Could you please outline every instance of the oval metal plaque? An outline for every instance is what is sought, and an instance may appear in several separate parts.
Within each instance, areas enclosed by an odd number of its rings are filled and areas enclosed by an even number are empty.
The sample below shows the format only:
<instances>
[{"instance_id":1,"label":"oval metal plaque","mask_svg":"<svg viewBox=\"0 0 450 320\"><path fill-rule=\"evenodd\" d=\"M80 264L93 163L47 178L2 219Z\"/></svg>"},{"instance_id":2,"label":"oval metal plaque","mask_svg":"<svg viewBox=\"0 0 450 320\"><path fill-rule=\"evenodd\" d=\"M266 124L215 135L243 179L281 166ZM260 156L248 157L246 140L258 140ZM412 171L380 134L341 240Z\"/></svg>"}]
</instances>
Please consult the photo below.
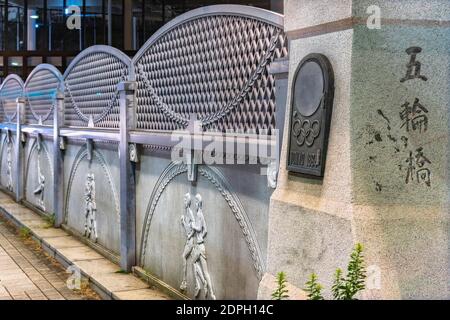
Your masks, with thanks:
<instances>
[{"instance_id":1,"label":"oval metal plaque","mask_svg":"<svg viewBox=\"0 0 450 320\"><path fill-rule=\"evenodd\" d=\"M325 56L320 54L311 54L303 59L296 71L293 82L292 103L290 118L290 132L289 139L288 170L296 173L300 173L314 176L323 177L325 169L325 164L327 151L334 94L334 76L331 64Z\"/></svg>"}]
</instances>

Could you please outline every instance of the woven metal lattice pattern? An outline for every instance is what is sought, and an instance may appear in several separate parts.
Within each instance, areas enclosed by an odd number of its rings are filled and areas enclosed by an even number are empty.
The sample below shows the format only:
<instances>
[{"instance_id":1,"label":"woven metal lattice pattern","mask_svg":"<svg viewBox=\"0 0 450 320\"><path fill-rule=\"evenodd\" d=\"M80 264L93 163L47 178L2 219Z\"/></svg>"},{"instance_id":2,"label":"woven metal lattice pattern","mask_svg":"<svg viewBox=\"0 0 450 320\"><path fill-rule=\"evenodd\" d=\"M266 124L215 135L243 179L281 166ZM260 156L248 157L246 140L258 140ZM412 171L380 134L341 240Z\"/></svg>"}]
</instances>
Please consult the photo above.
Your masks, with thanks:
<instances>
[{"instance_id":1,"label":"woven metal lattice pattern","mask_svg":"<svg viewBox=\"0 0 450 320\"><path fill-rule=\"evenodd\" d=\"M36 72L28 81L25 88L26 108L26 117L27 123L34 124L42 123L44 125L52 125L53 113L55 102L55 95L60 85L60 79L50 71L45 69L43 69Z\"/></svg>"},{"instance_id":2,"label":"woven metal lattice pattern","mask_svg":"<svg viewBox=\"0 0 450 320\"><path fill-rule=\"evenodd\" d=\"M83 58L74 66L66 77L65 82L65 122L67 126L86 127L91 123L100 128L119 128L119 94L117 90L117 86L120 82L128 80L128 66L119 59L111 54L103 52L96 52L87 55Z\"/></svg>"},{"instance_id":3,"label":"woven metal lattice pattern","mask_svg":"<svg viewBox=\"0 0 450 320\"><path fill-rule=\"evenodd\" d=\"M0 91L0 106L3 112L4 120L12 122L16 118L17 112L17 104L16 100L23 95L23 86L18 80L14 78L9 78L11 79L7 79Z\"/></svg>"},{"instance_id":4,"label":"woven metal lattice pattern","mask_svg":"<svg viewBox=\"0 0 450 320\"><path fill-rule=\"evenodd\" d=\"M287 43L284 33L280 28L265 22L246 17L227 15L212 15L188 21L170 30L152 44L139 60L135 61L136 79L138 83L137 94L137 129L152 130L173 130L187 127L190 114L197 114L197 118L202 121L204 130L211 131L234 130L240 132L258 132L265 130L272 131L275 127L275 83L273 75L268 73L269 64L273 59L286 57L287 53Z\"/></svg>"}]
</instances>

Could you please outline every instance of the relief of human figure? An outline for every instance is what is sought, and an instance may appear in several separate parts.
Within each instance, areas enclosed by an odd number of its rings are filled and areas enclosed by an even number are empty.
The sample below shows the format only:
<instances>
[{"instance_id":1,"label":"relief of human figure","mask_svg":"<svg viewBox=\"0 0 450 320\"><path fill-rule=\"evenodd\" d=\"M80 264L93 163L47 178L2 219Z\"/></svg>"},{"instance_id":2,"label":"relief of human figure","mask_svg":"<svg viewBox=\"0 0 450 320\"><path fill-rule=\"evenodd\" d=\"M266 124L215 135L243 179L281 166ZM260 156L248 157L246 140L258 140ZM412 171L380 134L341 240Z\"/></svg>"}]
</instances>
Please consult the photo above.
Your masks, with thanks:
<instances>
[{"instance_id":1,"label":"relief of human figure","mask_svg":"<svg viewBox=\"0 0 450 320\"><path fill-rule=\"evenodd\" d=\"M203 288L205 298L209 297L214 300L216 299L208 269L206 257L205 239L207 234L206 222L202 210L202 199L199 193L195 197L195 207L196 213L194 215L191 209L191 196L189 193L184 196L185 213L181 218L181 223L184 229L187 238L183 254L183 279L180 288L181 291L186 291L187 287L187 280L188 260L191 259L194 276L195 288L195 298L198 298Z\"/></svg>"},{"instance_id":2,"label":"relief of human figure","mask_svg":"<svg viewBox=\"0 0 450 320\"><path fill-rule=\"evenodd\" d=\"M7 141L7 178L8 176L7 190L11 191L12 193L13 189L12 172L12 143L11 141Z\"/></svg>"},{"instance_id":3,"label":"relief of human figure","mask_svg":"<svg viewBox=\"0 0 450 320\"><path fill-rule=\"evenodd\" d=\"M98 239L96 219L96 214L95 189L95 179L94 174L88 174L85 186L85 232L84 236L89 239L93 236L96 243Z\"/></svg>"},{"instance_id":4,"label":"relief of human figure","mask_svg":"<svg viewBox=\"0 0 450 320\"><path fill-rule=\"evenodd\" d=\"M194 273L198 276L195 277L196 283L196 290L195 297L198 297L201 289L200 284L200 279L203 286L204 291L205 289L205 298L209 297L214 300L216 300L212 284L207 265L206 250L204 242L207 235L207 228L205 219L203 213L203 207L202 198L200 194L195 195L195 210L196 208L195 220L191 225L194 231L195 231L196 243L194 250L193 249Z\"/></svg>"},{"instance_id":5,"label":"relief of human figure","mask_svg":"<svg viewBox=\"0 0 450 320\"><path fill-rule=\"evenodd\" d=\"M38 186L34 191L35 196L39 196L38 201L39 206L44 210L45 210L44 201L45 181L45 177L42 173L41 168L41 154L40 156L41 151L41 147L42 146L38 145L38 165L37 163L38 171Z\"/></svg>"},{"instance_id":6,"label":"relief of human figure","mask_svg":"<svg viewBox=\"0 0 450 320\"><path fill-rule=\"evenodd\" d=\"M194 217L191 208L190 209L191 203L191 196L188 192L184 197L185 213L181 218L181 223L185 231L187 239L186 242L183 254L183 279L180 288L181 291L186 291L187 287L187 267L188 259L191 255L194 245L194 231L191 226L192 222L194 222Z\"/></svg>"}]
</instances>

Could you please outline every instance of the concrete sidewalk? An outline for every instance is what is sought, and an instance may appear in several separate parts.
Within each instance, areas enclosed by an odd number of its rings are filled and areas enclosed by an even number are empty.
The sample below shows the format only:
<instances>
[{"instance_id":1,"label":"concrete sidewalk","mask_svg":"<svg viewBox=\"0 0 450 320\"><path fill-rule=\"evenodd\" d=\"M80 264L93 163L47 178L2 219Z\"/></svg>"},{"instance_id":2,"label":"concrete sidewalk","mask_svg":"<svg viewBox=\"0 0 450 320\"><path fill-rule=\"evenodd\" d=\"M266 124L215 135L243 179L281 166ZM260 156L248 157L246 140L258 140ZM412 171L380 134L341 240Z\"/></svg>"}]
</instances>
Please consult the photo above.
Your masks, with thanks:
<instances>
[{"instance_id":1,"label":"concrete sidewalk","mask_svg":"<svg viewBox=\"0 0 450 320\"><path fill-rule=\"evenodd\" d=\"M7 195L0 191L0 214L20 228L26 228L34 239L41 245L41 247L65 267L73 266L79 268L83 276L88 279L92 288L104 299L131 300L165 300L170 299L168 296L156 289L152 288L145 282L130 274L124 274L120 273L120 267L108 260L98 253L61 229L49 228L47 223L41 216L29 209L15 202ZM11 261L5 256L5 252L0 249L0 273L4 273L4 266L12 267ZM2 292L0 287L0 298L10 294ZM0 244L5 243L8 248L4 238L0 236ZM24 280L24 285L32 286L32 283ZM38 298L38 291L31 291L36 293ZM5 258L4 262L1 258ZM17 264L20 268L20 263Z\"/></svg>"},{"instance_id":2,"label":"concrete sidewalk","mask_svg":"<svg viewBox=\"0 0 450 320\"><path fill-rule=\"evenodd\" d=\"M30 242L23 239L9 226L0 219L0 300L76 300L87 299L87 297L68 289L66 283L69 276L61 265L45 257L43 253L27 247L26 242ZM91 299L99 298L95 294Z\"/></svg>"}]
</instances>

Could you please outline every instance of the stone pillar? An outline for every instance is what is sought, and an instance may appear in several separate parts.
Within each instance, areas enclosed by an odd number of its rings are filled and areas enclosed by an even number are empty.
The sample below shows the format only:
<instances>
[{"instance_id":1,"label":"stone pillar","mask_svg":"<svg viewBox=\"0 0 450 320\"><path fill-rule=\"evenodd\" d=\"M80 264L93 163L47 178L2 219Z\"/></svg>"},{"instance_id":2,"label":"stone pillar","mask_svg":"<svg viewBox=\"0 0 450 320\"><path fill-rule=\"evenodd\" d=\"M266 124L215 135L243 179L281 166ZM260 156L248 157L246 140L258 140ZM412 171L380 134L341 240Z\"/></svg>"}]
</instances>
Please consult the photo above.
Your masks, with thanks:
<instances>
[{"instance_id":1,"label":"stone pillar","mask_svg":"<svg viewBox=\"0 0 450 320\"><path fill-rule=\"evenodd\" d=\"M24 154L23 150L22 131L22 126L25 122L25 98L19 97L16 101L17 105L17 109L16 118L17 122L16 128L15 153L15 168L14 172L16 201L19 202L23 200L24 196Z\"/></svg>"},{"instance_id":2,"label":"stone pillar","mask_svg":"<svg viewBox=\"0 0 450 320\"><path fill-rule=\"evenodd\" d=\"M55 107L53 111L53 168L54 172L53 197L53 203L55 218L55 227L61 227L64 219L64 156L61 143L60 130L64 123L64 95L62 92L58 91L55 96Z\"/></svg>"},{"instance_id":3,"label":"stone pillar","mask_svg":"<svg viewBox=\"0 0 450 320\"><path fill-rule=\"evenodd\" d=\"M123 270L130 272L132 267L136 265L136 203L135 180L135 165L137 161L137 153L136 146L130 146L129 141L129 131L135 129L136 125L135 106L134 96L136 87L136 82L121 82L118 87L120 94L120 143L119 147L120 167L120 219L121 241L121 258L120 263Z\"/></svg>"},{"instance_id":4,"label":"stone pillar","mask_svg":"<svg viewBox=\"0 0 450 320\"><path fill-rule=\"evenodd\" d=\"M360 298L387 299L445 299L449 297L449 186L449 126L448 107L450 103L449 73L450 67L450 3L445 0L433 0L426 3L413 0L398 1L384 0L317 0L285 0L285 27L290 43L290 68L285 131L280 172L279 185L272 198L270 211L267 279L281 271L286 272L290 284L303 289L310 273L317 273L329 299L333 275L336 268L346 268L352 248L358 242L364 245L369 277L366 290ZM301 60L310 53L320 53L328 56L334 70L336 85L325 177L321 180L291 174L286 171L286 160L292 85L294 72ZM260 288L260 298L266 298L273 281L262 281Z\"/></svg>"}]
</instances>

